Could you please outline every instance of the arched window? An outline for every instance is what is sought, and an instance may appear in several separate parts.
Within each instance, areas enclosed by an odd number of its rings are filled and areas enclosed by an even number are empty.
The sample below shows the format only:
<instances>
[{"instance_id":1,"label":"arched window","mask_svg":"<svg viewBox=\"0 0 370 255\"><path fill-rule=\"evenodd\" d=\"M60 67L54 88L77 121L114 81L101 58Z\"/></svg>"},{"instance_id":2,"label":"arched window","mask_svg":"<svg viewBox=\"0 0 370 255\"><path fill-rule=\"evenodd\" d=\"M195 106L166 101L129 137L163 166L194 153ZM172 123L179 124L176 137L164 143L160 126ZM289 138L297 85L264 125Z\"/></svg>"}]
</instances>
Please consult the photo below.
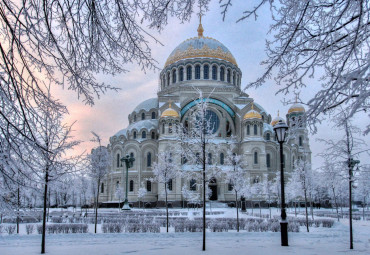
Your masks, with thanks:
<instances>
[{"instance_id":1,"label":"arched window","mask_svg":"<svg viewBox=\"0 0 370 255\"><path fill-rule=\"evenodd\" d=\"M150 191L151 193L152 189L151 181L147 180L146 184L146 188L149 193Z\"/></svg>"},{"instance_id":2,"label":"arched window","mask_svg":"<svg viewBox=\"0 0 370 255\"><path fill-rule=\"evenodd\" d=\"M260 177L259 176L255 176L253 179L253 183L256 184L260 182Z\"/></svg>"},{"instance_id":3,"label":"arched window","mask_svg":"<svg viewBox=\"0 0 370 255\"><path fill-rule=\"evenodd\" d=\"M218 66L214 65L212 67L212 78L213 80L217 80L217 67Z\"/></svg>"},{"instance_id":4,"label":"arched window","mask_svg":"<svg viewBox=\"0 0 370 255\"><path fill-rule=\"evenodd\" d=\"M258 152L254 152L254 164L258 164Z\"/></svg>"},{"instance_id":5,"label":"arched window","mask_svg":"<svg viewBox=\"0 0 370 255\"><path fill-rule=\"evenodd\" d=\"M293 170L295 167L295 156L293 156L292 161Z\"/></svg>"},{"instance_id":6,"label":"arched window","mask_svg":"<svg viewBox=\"0 0 370 255\"><path fill-rule=\"evenodd\" d=\"M228 121L226 121L226 136L229 137L232 135L232 131L230 126L230 122Z\"/></svg>"},{"instance_id":7,"label":"arched window","mask_svg":"<svg viewBox=\"0 0 370 255\"><path fill-rule=\"evenodd\" d=\"M192 67L190 66L188 66L186 70L187 74L186 78L187 76L187 80L191 80L192 78Z\"/></svg>"},{"instance_id":8,"label":"arched window","mask_svg":"<svg viewBox=\"0 0 370 255\"><path fill-rule=\"evenodd\" d=\"M183 81L184 79L184 74L183 71L184 73L184 69L182 66L179 70L179 81Z\"/></svg>"},{"instance_id":9,"label":"arched window","mask_svg":"<svg viewBox=\"0 0 370 255\"><path fill-rule=\"evenodd\" d=\"M268 140L269 142L270 138L270 133L267 133L266 136L266 140Z\"/></svg>"},{"instance_id":10,"label":"arched window","mask_svg":"<svg viewBox=\"0 0 370 255\"><path fill-rule=\"evenodd\" d=\"M141 120L145 120L145 113L142 113L141 116Z\"/></svg>"},{"instance_id":11,"label":"arched window","mask_svg":"<svg viewBox=\"0 0 370 255\"><path fill-rule=\"evenodd\" d=\"M133 139L136 139L137 135L135 130L133 134Z\"/></svg>"},{"instance_id":12,"label":"arched window","mask_svg":"<svg viewBox=\"0 0 370 255\"><path fill-rule=\"evenodd\" d=\"M234 187L232 183L228 183L228 191L232 191Z\"/></svg>"},{"instance_id":13,"label":"arched window","mask_svg":"<svg viewBox=\"0 0 370 255\"><path fill-rule=\"evenodd\" d=\"M156 113L154 112L151 113L151 118L154 119L156 119Z\"/></svg>"},{"instance_id":14,"label":"arched window","mask_svg":"<svg viewBox=\"0 0 370 255\"><path fill-rule=\"evenodd\" d=\"M189 185L191 191L196 191L196 180L195 179L191 179Z\"/></svg>"},{"instance_id":15,"label":"arched window","mask_svg":"<svg viewBox=\"0 0 370 255\"><path fill-rule=\"evenodd\" d=\"M208 157L207 160L209 165L212 165L212 153L208 153Z\"/></svg>"},{"instance_id":16,"label":"arched window","mask_svg":"<svg viewBox=\"0 0 370 255\"><path fill-rule=\"evenodd\" d=\"M134 122L136 122L136 115L134 115Z\"/></svg>"},{"instance_id":17,"label":"arched window","mask_svg":"<svg viewBox=\"0 0 370 255\"><path fill-rule=\"evenodd\" d=\"M131 159L132 158L134 158L134 153L132 151L130 154Z\"/></svg>"},{"instance_id":18,"label":"arched window","mask_svg":"<svg viewBox=\"0 0 370 255\"><path fill-rule=\"evenodd\" d=\"M162 127L162 134L166 133L165 132L165 124L163 122Z\"/></svg>"},{"instance_id":19,"label":"arched window","mask_svg":"<svg viewBox=\"0 0 370 255\"><path fill-rule=\"evenodd\" d=\"M204 75L204 79L209 79L209 66L208 65L204 65L203 70Z\"/></svg>"},{"instance_id":20,"label":"arched window","mask_svg":"<svg viewBox=\"0 0 370 255\"><path fill-rule=\"evenodd\" d=\"M271 158L270 154L267 154L266 157L266 164L269 169L271 166Z\"/></svg>"},{"instance_id":21,"label":"arched window","mask_svg":"<svg viewBox=\"0 0 370 255\"><path fill-rule=\"evenodd\" d=\"M116 184L116 189L120 188L119 187L119 181L117 181Z\"/></svg>"},{"instance_id":22,"label":"arched window","mask_svg":"<svg viewBox=\"0 0 370 255\"><path fill-rule=\"evenodd\" d=\"M220 80L223 81L225 80L225 68L223 67L221 67L220 72Z\"/></svg>"},{"instance_id":23,"label":"arched window","mask_svg":"<svg viewBox=\"0 0 370 255\"><path fill-rule=\"evenodd\" d=\"M142 137L143 139L146 138L146 131L142 131Z\"/></svg>"},{"instance_id":24,"label":"arched window","mask_svg":"<svg viewBox=\"0 0 370 255\"><path fill-rule=\"evenodd\" d=\"M117 156L117 160L116 165L118 167L120 167L120 155L118 152Z\"/></svg>"},{"instance_id":25,"label":"arched window","mask_svg":"<svg viewBox=\"0 0 370 255\"><path fill-rule=\"evenodd\" d=\"M172 123L169 123L168 127L170 127L168 129L169 133L172 133Z\"/></svg>"},{"instance_id":26,"label":"arched window","mask_svg":"<svg viewBox=\"0 0 370 255\"><path fill-rule=\"evenodd\" d=\"M101 193L104 193L104 183L101 183Z\"/></svg>"},{"instance_id":27,"label":"arched window","mask_svg":"<svg viewBox=\"0 0 370 255\"><path fill-rule=\"evenodd\" d=\"M182 164L186 164L187 163L187 159L186 156L183 156L182 159Z\"/></svg>"},{"instance_id":28,"label":"arched window","mask_svg":"<svg viewBox=\"0 0 370 255\"><path fill-rule=\"evenodd\" d=\"M224 165L224 153L220 153L220 165Z\"/></svg>"},{"instance_id":29,"label":"arched window","mask_svg":"<svg viewBox=\"0 0 370 255\"><path fill-rule=\"evenodd\" d=\"M231 81L231 72L228 68L227 73L227 82L230 83Z\"/></svg>"},{"instance_id":30,"label":"arched window","mask_svg":"<svg viewBox=\"0 0 370 255\"><path fill-rule=\"evenodd\" d=\"M254 126L254 135L257 135L257 128L258 130L256 123Z\"/></svg>"},{"instance_id":31,"label":"arched window","mask_svg":"<svg viewBox=\"0 0 370 255\"><path fill-rule=\"evenodd\" d=\"M250 125L247 125L247 135L250 135Z\"/></svg>"},{"instance_id":32,"label":"arched window","mask_svg":"<svg viewBox=\"0 0 370 255\"><path fill-rule=\"evenodd\" d=\"M167 183L167 186L168 190L172 191L173 190L173 186L172 179L169 179Z\"/></svg>"},{"instance_id":33,"label":"arched window","mask_svg":"<svg viewBox=\"0 0 370 255\"><path fill-rule=\"evenodd\" d=\"M155 132L153 132L155 131L151 132L151 139L153 139L154 141L155 137Z\"/></svg>"},{"instance_id":34,"label":"arched window","mask_svg":"<svg viewBox=\"0 0 370 255\"><path fill-rule=\"evenodd\" d=\"M172 153L169 153L168 162L171 163L172 163Z\"/></svg>"},{"instance_id":35,"label":"arched window","mask_svg":"<svg viewBox=\"0 0 370 255\"><path fill-rule=\"evenodd\" d=\"M177 79L176 74L176 70L173 70L172 73L172 83L176 83L176 77Z\"/></svg>"},{"instance_id":36,"label":"arched window","mask_svg":"<svg viewBox=\"0 0 370 255\"><path fill-rule=\"evenodd\" d=\"M196 65L195 68L195 79L200 79L200 65Z\"/></svg>"},{"instance_id":37,"label":"arched window","mask_svg":"<svg viewBox=\"0 0 370 255\"><path fill-rule=\"evenodd\" d=\"M130 180L129 187L129 192L133 192L134 190L134 181L132 180Z\"/></svg>"},{"instance_id":38,"label":"arched window","mask_svg":"<svg viewBox=\"0 0 370 255\"><path fill-rule=\"evenodd\" d=\"M168 72L167 75L167 86L171 85L170 84L170 72Z\"/></svg>"},{"instance_id":39,"label":"arched window","mask_svg":"<svg viewBox=\"0 0 370 255\"><path fill-rule=\"evenodd\" d=\"M303 137L301 136L299 136L299 146L303 146Z\"/></svg>"},{"instance_id":40,"label":"arched window","mask_svg":"<svg viewBox=\"0 0 370 255\"><path fill-rule=\"evenodd\" d=\"M200 154L198 151L196 154L196 164L200 164Z\"/></svg>"},{"instance_id":41,"label":"arched window","mask_svg":"<svg viewBox=\"0 0 370 255\"><path fill-rule=\"evenodd\" d=\"M237 73L233 72L233 85L236 85L236 74Z\"/></svg>"},{"instance_id":42,"label":"arched window","mask_svg":"<svg viewBox=\"0 0 370 255\"><path fill-rule=\"evenodd\" d=\"M148 152L147 155L147 167L151 167L152 165L152 157L151 152Z\"/></svg>"}]
</instances>

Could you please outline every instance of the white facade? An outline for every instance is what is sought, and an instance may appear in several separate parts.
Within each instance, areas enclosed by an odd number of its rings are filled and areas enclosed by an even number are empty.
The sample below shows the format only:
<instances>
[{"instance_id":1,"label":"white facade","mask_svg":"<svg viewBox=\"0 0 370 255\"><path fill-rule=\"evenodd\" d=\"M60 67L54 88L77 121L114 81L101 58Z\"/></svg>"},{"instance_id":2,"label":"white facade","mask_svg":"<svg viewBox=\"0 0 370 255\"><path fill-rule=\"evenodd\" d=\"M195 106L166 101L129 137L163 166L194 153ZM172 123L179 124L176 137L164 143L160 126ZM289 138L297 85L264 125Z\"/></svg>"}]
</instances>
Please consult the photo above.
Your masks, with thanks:
<instances>
[{"instance_id":1,"label":"white facade","mask_svg":"<svg viewBox=\"0 0 370 255\"><path fill-rule=\"evenodd\" d=\"M120 187L125 190L126 167L119 159L128 154L135 157L134 165L129 170L128 200L132 203L138 202L138 190L141 184L150 189L146 195L139 201L156 203L164 200L161 190L163 186L147 182L153 176L152 166L158 152L166 149L172 143L176 143L175 132L170 132L171 125L184 122L189 111L198 95L194 88L202 89L204 97L210 97L209 109L213 114L216 125L216 129L218 149L217 155L212 155L214 164L222 165L222 154L224 158L231 143L235 143L237 152L245 163L245 170L252 181L262 180L266 176L273 179L280 168L279 159L279 146L276 142L272 124L281 117L273 119L262 107L263 102L256 102L240 89L242 73L230 51L217 40L205 37L200 32L198 37L190 38L179 45L170 55L159 77L160 86L157 98L148 99L137 106L129 116L129 126L111 137L109 145L113 160L110 172L106 177L100 197L100 201L107 202L117 202L116 188ZM285 171L289 174L292 170L296 161L303 157L310 161L311 154L304 120L305 116L304 109L300 104L294 104L286 115L288 126L294 127L295 133L284 145ZM234 192L228 190L228 184L220 177L212 187L216 195L212 199L226 202L235 200ZM189 181L179 177L172 181L172 189L169 194L169 201L179 205L183 200L181 189L184 185L189 186ZM178 159L178 165L180 169L184 167Z\"/></svg>"}]
</instances>

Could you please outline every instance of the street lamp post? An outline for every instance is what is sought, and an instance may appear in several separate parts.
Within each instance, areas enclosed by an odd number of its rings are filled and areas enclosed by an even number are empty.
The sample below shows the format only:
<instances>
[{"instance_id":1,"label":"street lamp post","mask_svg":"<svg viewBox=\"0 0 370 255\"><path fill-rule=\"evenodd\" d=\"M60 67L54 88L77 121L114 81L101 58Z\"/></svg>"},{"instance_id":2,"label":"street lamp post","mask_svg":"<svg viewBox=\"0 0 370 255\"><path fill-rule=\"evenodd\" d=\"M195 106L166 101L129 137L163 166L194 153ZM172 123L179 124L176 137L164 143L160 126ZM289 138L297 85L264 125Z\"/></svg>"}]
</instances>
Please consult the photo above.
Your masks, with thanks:
<instances>
[{"instance_id":1,"label":"street lamp post","mask_svg":"<svg viewBox=\"0 0 370 255\"><path fill-rule=\"evenodd\" d=\"M125 199L124 204L122 208L122 210L130 210L130 207L128 203L128 169L133 166L133 161L134 163L135 159L134 157L127 154L125 157L121 158L121 161L124 162L125 162L126 168L126 186Z\"/></svg>"},{"instance_id":2,"label":"street lamp post","mask_svg":"<svg viewBox=\"0 0 370 255\"><path fill-rule=\"evenodd\" d=\"M285 196L284 185L284 163L285 163L283 159L283 144L285 140L288 127L281 119L274 127L274 130L276 134L277 140L280 146L280 171L281 193L281 220L280 224L281 228L281 245L284 246L288 246L288 223L286 219L287 215L286 214Z\"/></svg>"},{"instance_id":3,"label":"street lamp post","mask_svg":"<svg viewBox=\"0 0 370 255\"><path fill-rule=\"evenodd\" d=\"M350 234L350 249L353 249L353 240L352 221L352 191L353 173L353 169L355 165L360 163L360 161L358 160L354 160L351 156L348 160L349 174L349 216Z\"/></svg>"}]
</instances>

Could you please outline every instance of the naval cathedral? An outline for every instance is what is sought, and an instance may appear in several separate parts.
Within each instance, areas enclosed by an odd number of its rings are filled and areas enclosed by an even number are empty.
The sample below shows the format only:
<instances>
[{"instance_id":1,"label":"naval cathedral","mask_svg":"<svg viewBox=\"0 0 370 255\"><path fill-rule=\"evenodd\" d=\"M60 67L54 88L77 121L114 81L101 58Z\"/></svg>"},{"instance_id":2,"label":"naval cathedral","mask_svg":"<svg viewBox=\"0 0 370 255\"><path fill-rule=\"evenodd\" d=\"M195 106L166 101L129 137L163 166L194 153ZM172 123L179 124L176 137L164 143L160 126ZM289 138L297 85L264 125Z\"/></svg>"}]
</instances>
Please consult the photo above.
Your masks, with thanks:
<instances>
[{"instance_id":1,"label":"naval cathedral","mask_svg":"<svg viewBox=\"0 0 370 255\"><path fill-rule=\"evenodd\" d=\"M217 155L207 155L212 157L212 164L225 165L225 158L231 142L237 144L238 154L242 156L242 160L245 164L245 171L251 182L258 182L265 178L274 179L280 168L279 145L275 137L273 126L280 120L285 122L284 118L277 116L273 118L262 106L263 102L256 102L241 90L242 71L238 67L237 61L225 45L215 39L203 36L203 28L201 23L198 28L198 36L186 40L176 47L169 56L159 77L160 85L156 98L147 99L138 105L128 116L129 125L110 137L108 148L112 156L112 162L108 173L101 184L99 200L108 205L117 204L123 196L117 196L117 189L126 191L126 165L120 160L126 155L136 158L128 172L128 200L131 205L138 206L139 200L149 206L163 206L165 198L163 194L164 185L152 182L153 172L153 165L159 152L166 150L176 141L176 132L172 132L172 124L177 123L184 123L191 108L195 106L199 94L194 88L201 90L204 96L208 98L207 116L212 123L218 146ZM311 162L311 154L305 120L305 109L301 104L295 103L290 108L286 114L286 122L291 130L294 126L295 134L284 145L284 164L287 175L293 170L298 159L304 158ZM182 192L183 186L188 187L191 192L201 193L201 188L190 183L193 181L178 177L168 183L168 200L174 206L182 206L184 199ZM221 178L213 178L208 187L213 191L209 199L227 203L235 200L235 194L229 184ZM145 187L147 191L143 197L138 194L141 187ZM177 163L180 170L186 167L180 158Z\"/></svg>"}]
</instances>

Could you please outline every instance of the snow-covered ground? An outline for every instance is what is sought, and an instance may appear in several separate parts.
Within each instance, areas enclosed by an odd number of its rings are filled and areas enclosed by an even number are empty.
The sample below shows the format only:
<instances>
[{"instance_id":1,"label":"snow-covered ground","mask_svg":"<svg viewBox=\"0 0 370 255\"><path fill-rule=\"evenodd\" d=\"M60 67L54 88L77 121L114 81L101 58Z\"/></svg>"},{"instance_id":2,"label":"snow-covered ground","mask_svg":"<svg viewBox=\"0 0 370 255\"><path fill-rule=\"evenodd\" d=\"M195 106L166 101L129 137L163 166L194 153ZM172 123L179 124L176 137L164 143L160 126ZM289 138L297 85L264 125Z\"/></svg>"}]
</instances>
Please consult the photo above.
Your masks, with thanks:
<instances>
[{"instance_id":1,"label":"snow-covered ground","mask_svg":"<svg viewBox=\"0 0 370 255\"><path fill-rule=\"evenodd\" d=\"M333 228L311 228L309 233L305 232L305 227L298 233L289 233L289 247L280 247L280 233L264 232L247 232L243 231L239 233L233 231L218 233L207 232L206 252L202 252L202 233L150 233L92 234L92 228L88 234L55 234L47 235L46 244L46 253L52 255L63 255L86 254L92 255L131 254L156 255L161 254L190 255L201 254L251 254L276 255L283 254L312 255L363 254L370 255L370 221L354 221L354 250L349 250L349 231L347 219L342 219L341 222L336 222ZM10 235L4 234L0 235L0 255L40 254L41 234L25 235L25 225L21 225L21 235ZM233 215L233 209L225 210L225 214L229 216Z\"/></svg>"}]
</instances>

